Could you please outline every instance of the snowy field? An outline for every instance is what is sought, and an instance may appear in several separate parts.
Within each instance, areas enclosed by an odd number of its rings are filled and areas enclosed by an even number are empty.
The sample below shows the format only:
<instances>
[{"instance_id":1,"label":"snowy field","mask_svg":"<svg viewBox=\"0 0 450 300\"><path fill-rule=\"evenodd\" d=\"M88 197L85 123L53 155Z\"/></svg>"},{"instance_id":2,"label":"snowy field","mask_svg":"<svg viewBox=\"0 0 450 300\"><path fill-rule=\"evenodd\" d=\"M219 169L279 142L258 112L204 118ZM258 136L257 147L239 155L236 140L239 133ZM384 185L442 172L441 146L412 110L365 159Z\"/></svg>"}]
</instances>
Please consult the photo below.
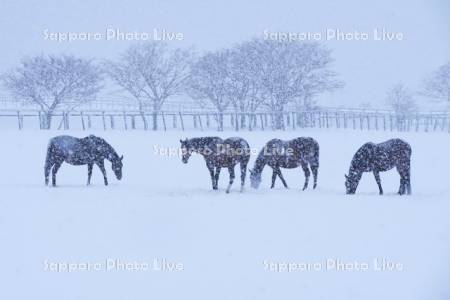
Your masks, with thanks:
<instances>
[{"instance_id":1,"label":"snowy field","mask_svg":"<svg viewBox=\"0 0 450 300\"><path fill-rule=\"evenodd\" d=\"M156 154L155 147L179 147L179 138L209 135L204 132L127 132L121 131L93 132L103 137L124 157L124 178L117 182L107 162L110 185L105 187L99 170L94 166L93 185L86 187L87 167L62 166L57 177L58 188L44 187L43 167L48 139L63 132L26 131L1 131L0 214L0 276L1 282L0 299L246 299L449 299L450 253L450 135L441 133L407 133L311 130L302 132L262 132L222 133L222 137L239 135L247 139L251 147L260 149L267 140L276 137L286 139L298 136L312 136L321 146L318 189L301 191L304 179L301 169L282 171L291 189L285 190L278 179L276 189L270 190L271 171L266 168L260 190L251 190L248 179L246 191L240 194L238 175L231 193L225 194L229 172L222 170L219 191L212 191L209 175L202 157L194 154L186 166L178 156ZM354 152L366 141L380 142L392 137L401 137L412 145L412 196L398 196L399 177L395 170L381 174L385 195L380 197L372 174L365 174L356 195L345 196L344 177ZM86 132L74 131L63 133L83 137Z\"/></svg>"}]
</instances>

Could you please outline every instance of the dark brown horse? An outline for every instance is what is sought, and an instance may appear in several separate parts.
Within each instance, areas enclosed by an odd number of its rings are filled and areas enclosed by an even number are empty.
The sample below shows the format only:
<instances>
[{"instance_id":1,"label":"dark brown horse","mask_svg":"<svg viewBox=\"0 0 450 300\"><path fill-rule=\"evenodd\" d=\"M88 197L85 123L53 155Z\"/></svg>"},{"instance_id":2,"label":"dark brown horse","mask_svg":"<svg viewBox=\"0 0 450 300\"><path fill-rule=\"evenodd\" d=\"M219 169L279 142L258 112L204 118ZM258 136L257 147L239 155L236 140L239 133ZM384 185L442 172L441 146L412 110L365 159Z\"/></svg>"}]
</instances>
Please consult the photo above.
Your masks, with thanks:
<instances>
[{"instance_id":1,"label":"dark brown horse","mask_svg":"<svg viewBox=\"0 0 450 300\"><path fill-rule=\"evenodd\" d=\"M78 138L63 135L52 138L49 142L47 150L47 154L45 162L45 184L48 186L50 170L52 170L52 185L56 186L56 175L63 162L73 165L88 165L88 179L87 184L90 184L93 166L95 163L100 169L104 178L104 184L108 186L108 182L104 165L104 160L107 159L112 163L112 169L119 181L122 177L122 162L123 156L119 157L115 150L104 139L91 135L84 138Z\"/></svg>"},{"instance_id":2,"label":"dark brown horse","mask_svg":"<svg viewBox=\"0 0 450 300\"><path fill-rule=\"evenodd\" d=\"M319 164L319 145L314 139L307 137L302 137L287 141L283 141L278 139L273 139L268 142L267 143L260 152L255 162L254 168L250 172L251 184L253 188L258 188L261 182L261 174L266 164L271 167L273 171L271 188L274 187L277 176L281 179L283 185L287 188L287 184L281 172L281 168L287 168L289 169L301 166L304 172L305 178L303 189L304 191L308 186L309 178L311 173L308 167L310 167L314 178L314 184L313 188L316 188Z\"/></svg>"},{"instance_id":3,"label":"dark brown horse","mask_svg":"<svg viewBox=\"0 0 450 300\"><path fill-rule=\"evenodd\" d=\"M223 140L218 137L201 137L199 138L195 138L183 140L180 140L182 152L182 159L183 163L187 163L192 153L196 152L202 155L204 158L211 177L212 187L214 190L218 190L218 182L221 168L228 168L230 176L229 184L227 188L226 192L229 193L235 177L234 166L239 163L241 172L241 193L244 189L247 166L250 158L250 148L248 143L244 139L237 137L230 138Z\"/></svg>"},{"instance_id":4,"label":"dark brown horse","mask_svg":"<svg viewBox=\"0 0 450 300\"><path fill-rule=\"evenodd\" d=\"M402 195L406 193L411 195L411 190L410 175L411 171L410 162L412 150L409 144L401 139L392 139L379 144L367 143L360 147L353 157L349 170L349 174L345 176L346 193L351 195L355 193L360 180L364 172L373 172L374 176L379 188L379 195L383 194L383 190L381 185L381 181L379 173L390 170L395 167L396 167L400 177L400 183L399 194Z\"/></svg>"}]
</instances>

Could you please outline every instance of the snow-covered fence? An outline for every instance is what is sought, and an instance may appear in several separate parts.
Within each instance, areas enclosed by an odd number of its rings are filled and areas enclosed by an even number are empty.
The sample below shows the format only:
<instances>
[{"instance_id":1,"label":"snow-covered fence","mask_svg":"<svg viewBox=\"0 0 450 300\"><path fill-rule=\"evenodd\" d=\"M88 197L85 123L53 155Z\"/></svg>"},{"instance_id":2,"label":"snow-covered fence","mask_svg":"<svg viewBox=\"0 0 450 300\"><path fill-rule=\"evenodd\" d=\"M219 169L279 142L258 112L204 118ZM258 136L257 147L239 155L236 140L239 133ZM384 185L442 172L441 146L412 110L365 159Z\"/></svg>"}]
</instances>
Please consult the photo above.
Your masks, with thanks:
<instances>
[{"instance_id":1,"label":"snow-covered fence","mask_svg":"<svg viewBox=\"0 0 450 300\"><path fill-rule=\"evenodd\" d=\"M51 129L66 130L70 129L83 130L142 130L156 117L159 130L197 130L201 131L222 130L232 130L236 131L245 130L273 130L280 125L278 120L282 119L280 130L295 130L305 128L335 128L357 130L404 131L443 131L450 132L450 114L433 112L404 115L394 114L388 111L366 111L336 109L332 110L296 111L284 112L280 114L266 112L250 113L236 113L226 112L221 115L211 112L162 112L156 115L151 112L129 111L83 111L57 112L52 116ZM34 110L0 110L0 129L43 129L45 120L42 112Z\"/></svg>"}]
</instances>

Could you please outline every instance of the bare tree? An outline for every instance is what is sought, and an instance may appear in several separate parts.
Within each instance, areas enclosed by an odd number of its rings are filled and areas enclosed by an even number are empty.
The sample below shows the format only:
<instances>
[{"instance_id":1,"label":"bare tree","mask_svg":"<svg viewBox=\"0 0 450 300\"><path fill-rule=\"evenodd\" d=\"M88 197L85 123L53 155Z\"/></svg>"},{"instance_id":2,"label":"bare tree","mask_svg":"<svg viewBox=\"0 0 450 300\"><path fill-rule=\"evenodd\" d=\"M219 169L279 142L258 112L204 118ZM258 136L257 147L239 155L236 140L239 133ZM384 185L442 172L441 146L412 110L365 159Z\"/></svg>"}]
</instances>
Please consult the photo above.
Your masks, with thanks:
<instances>
[{"instance_id":1,"label":"bare tree","mask_svg":"<svg viewBox=\"0 0 450 300\"><path fill-rule=\"evenodd\" d=\"M206 103L210 103L215 108L217 115L218 128L221 132L223 129L223 115L231 102L229 89L231 84L230 73L231 50L221 50L223 51L210 52L202 56L192 65L187 92L191 97L199 102L201 106L206 106Z\"/></svg>"},{"instance_id":2,"label":"bare tree","mask_svg":"<svg viewBox=\"0 0 450 300\"><path fill-rule=\"evenodd\" d=\"M394 111L398 128L401 128L405 123L408 117L412 115L416 110L416 104L414 100L413 93L407 88L402 84L399 83L393 86L387 91L386 98L386 102L389 107Z\"/></svg>"},{"instance_id":3,"label":"bare tree","mask_svg":"<svg viewBox=\"0 0 450 300\"><path fill-rule=\"evenodd\" d=\"M70 110L82 103L94 100L96 96L102 87L102 74L99 68L90 60L79 58L69 55L56 56L52 55L46 56L42 55L38 56L24 58L18 67L5 73L1 76L1 80L6 89L19 101L36 104L44 114L41 120L42 127L50 130L52 117L55 111L62 108Z\"/></svg>"},{"instance_id":4,"label":"bare tree","mask_svg":"<svg viewBox=\"0 0 450 300\"><path fill-rule=\"evenodd\" d=\"M145 116L145 111L147 107L151 108L153 121L152 127L153 131L158 129L158 117L163 105L168 98L180 94L184 91L186 81L189 74L189 67L192 57L192 53L190 50L176 49L169 48L167 44L161 42L153 41L131 46L124 52L116 62L110 61L104 62L105 69L113 81L126 91L131 94L138 103L144 124L146 130L148 126Z\"/></svg>"},{"instance_id":5,"label":"bare tree","mask_svg":"<svg viewBox=\"0 0 450 300\"><path fill-rule=\"evenodd\" d=\"M293 42L255 39L246 43L245 47L249 49L248 53L252 53L251 60L255 62L258 67L258 72L257 74L263 94L264 102L274 114L273 123L274 128L280 129L284 126L283 117L283 113L287 104L291 102L300 101L309 105L314 97L321 93L334 90L341 87L342 83L336 79L337 74L329 69L332 63L331 52L317 43Z\"/></svg>"},{"instance_id":6,"label":"bare tree","mask_svg":"<svg viewBox=\"0 0 450 300\"><path fill-rule=\"evenodd\" d=\"M279 129L283 127L283 113L287 103L301 100L311 107L312 99L319 94L336 89L342 86L341 82L336 79L336 74L329 69L332 62L330 51L315 43L303 43L283 42L255 39L240 44L233 48L209 53L199 59L192 69L190 84L190 95L194 98L211 102L218 112L219 120L230 104L237 113L241 114L241 127L245 126L245 113L255 112L261 104L265 104L273 114L273 127Z\"/></svg>"},{"instance_id":7,"label":"bare tree","mask_svg":"<svg viewBox=\"0 0 450 300\"><path fill-rule=\"evenodd\" d=\"M437 71L436 71L426 80L425 80L423 93L425 96L450 103L450 62L440 67Z\"/></svg>"},{"instance_id":8,"label":"bare tree","mask_svg":"<svg viewBox=\"0 0 450 300\"><path fill-rule=\"evenodd\" d=\"M259 75L259 66L253 58L254 54L253 49L243 44L235 47L230 51L229 73L229 85L227 89L227 94L236 113L240 113L240 123L238 117L236 120L236 129L242 128L246 128L246 113L254 113L264 101L264 95L262 92L261 81ZM252 119L249 119L249 126L251 126Z\"/></svg>"}]
</instances>

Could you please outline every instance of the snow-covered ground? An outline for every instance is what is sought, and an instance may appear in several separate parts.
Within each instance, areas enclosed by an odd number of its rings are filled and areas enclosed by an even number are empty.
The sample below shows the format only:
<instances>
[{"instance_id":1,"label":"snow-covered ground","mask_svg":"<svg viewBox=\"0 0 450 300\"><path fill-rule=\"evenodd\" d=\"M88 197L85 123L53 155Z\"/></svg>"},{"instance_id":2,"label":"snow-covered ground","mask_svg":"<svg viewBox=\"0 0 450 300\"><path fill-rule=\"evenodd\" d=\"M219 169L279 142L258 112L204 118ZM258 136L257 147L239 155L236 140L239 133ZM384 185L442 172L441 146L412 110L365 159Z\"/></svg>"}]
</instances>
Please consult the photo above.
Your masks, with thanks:
<instances>
[{"instance_id":1,"label":"snow-covered ground","mask_svg":"<svg viewBox=\"0 0 450 300\"><path fill-rule=\"evenodd\" d=\"M260 190L251 190L248 181L245 193L240 193L238 176L231 194L224 194L229 172L222 171L219 191L211 191L209 175L202 157L194 154L186 166L179 157L156 153L155 148L179 147L179 138L209 135L204 132L127 132L121 131L93 132L109 141L124 158L124 179L118 182L107 163L110 186L105 187L99 170L95 166L92 186L86 187L87 167L62 166L58 174L58 188L44 187L43 166L48 139L62 132L26 131L1 131L0 162L0 299L324 299L449 299L450 251L450 135L441 133L405 133L313 130L301 132L262 132L222 133L222 137L239 135L247 139L251 146L260 149L267 140L276 137L287 139L297 136L311 136L319 141L321 149L318 190L300 191L304 178L301 169L282 171L291 189L285 190L279 180L274 190L269 189L271 171L266 168ZM381 174L385 195L380 197L372 174L365 174L356 195L348 196L344 194L344 176L354 153L361 144L367 141L379 142L392 137L402 137L412 145L412 196L397 196L399 178L395 170ZM81 137L85 131L63 132ZM286 270L284 263L290 264L290 271Z\"/></svg>"}]
</instances>

